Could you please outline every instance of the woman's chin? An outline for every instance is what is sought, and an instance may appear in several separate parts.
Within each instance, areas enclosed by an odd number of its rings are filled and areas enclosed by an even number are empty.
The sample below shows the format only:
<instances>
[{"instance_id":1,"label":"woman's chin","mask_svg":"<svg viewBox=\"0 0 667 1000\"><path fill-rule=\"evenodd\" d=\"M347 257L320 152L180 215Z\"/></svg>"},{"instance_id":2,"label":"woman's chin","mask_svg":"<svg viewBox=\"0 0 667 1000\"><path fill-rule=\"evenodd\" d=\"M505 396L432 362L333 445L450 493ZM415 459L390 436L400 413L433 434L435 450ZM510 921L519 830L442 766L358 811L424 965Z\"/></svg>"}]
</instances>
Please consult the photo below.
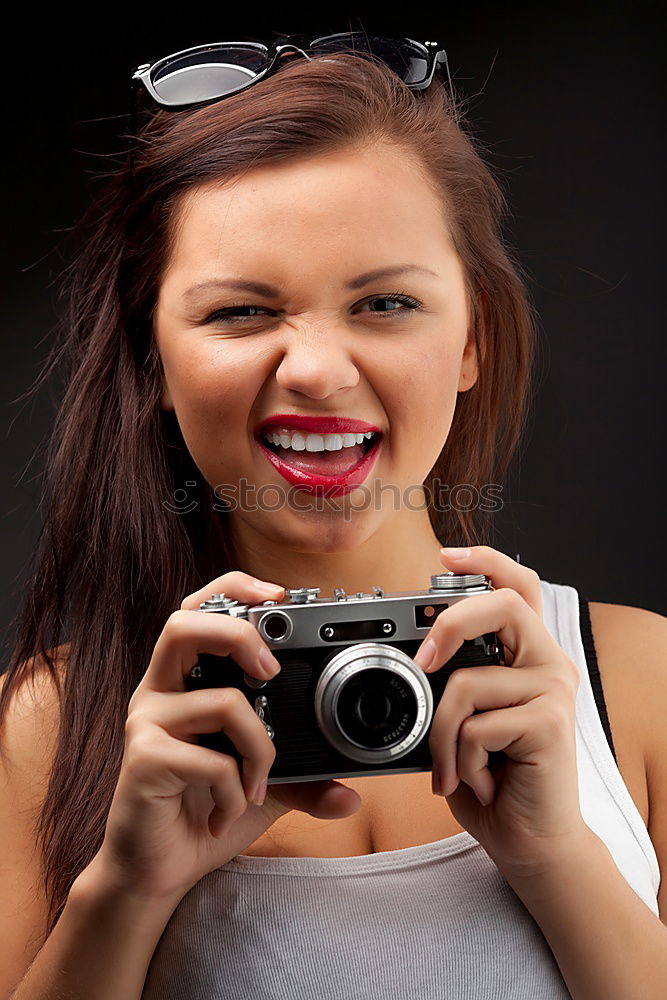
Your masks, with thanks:
<instances>
[{"instance_id":1,"label":"woman's chin","mask_svg":"<svg viewBox=\"0 0 667 1000\"><path fill-rule=\"evenodd\" d=\"M350 512L347 519L342 508L344 498L334 498L331 503L341 503L341 509L338 513L329 508L324 511L313 511L286 510L267 512L244 517L247 524L254 524L259 532L267 537L274 546L312 555L324 555L357 550L370 538L380 525L372 523L369 512Z\"/></svg>"}]
</instances>

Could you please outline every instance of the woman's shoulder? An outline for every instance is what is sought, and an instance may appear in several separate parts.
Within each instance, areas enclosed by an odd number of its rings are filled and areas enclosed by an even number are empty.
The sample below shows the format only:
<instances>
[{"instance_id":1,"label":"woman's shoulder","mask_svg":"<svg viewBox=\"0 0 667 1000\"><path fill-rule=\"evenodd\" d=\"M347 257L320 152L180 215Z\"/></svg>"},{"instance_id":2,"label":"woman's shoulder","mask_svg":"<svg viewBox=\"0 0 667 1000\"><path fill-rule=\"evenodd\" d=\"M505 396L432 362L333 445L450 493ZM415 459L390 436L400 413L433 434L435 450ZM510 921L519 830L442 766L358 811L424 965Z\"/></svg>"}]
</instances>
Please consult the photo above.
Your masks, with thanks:
<instances>
[{"instance_id":1,"label":"woman's shoulder","mask_svg":"<svg viewBox=\"0 0 667 1000\"><path fill-rule=\"evenodd\" d=\"M12 751L23 750L28 742L36 747L51 748L57 733L60 714L60 698L55 680L45 660L36 656L33 669L24 670L24 675L11 692L1 723L3 753L13 756ZM60 686L64 685L71 643L65 643L48 651L53 663L53 669L60 681ZM0 676L0 693L10 677L5 673Z\"/></svg>"},{"instance_id":2,"label":"woman's shoulder","mask_svg":"<svg viewBox=\"0 0 667 1000\"><path fill-rule=\"evenodd\" d=\"M623 708L628 724L635 727L637 739L645 742L649 757L657 740L667 732L664 722L667 705L667 617L651 610L633 606L589 601L589 611L599 669L606 697L608 693Z\"/></svg>"},{"instance_id":3,"label":"woman's shoulder","mask_svg":"<svg viewBox=\"0 0 667 1000\"><path fill-rule=\"evenodd\" d=\"M646 824L662 871L667 873L667 725L667 616L644 608L590 601L588 605L601 682L622 774L633 758L640 760L646 789ZM663 878L658 899L661 917L667 923L667 878Z\"/></svg>"},{"instance_id":4,"label":"woman's shoulder","mask_svg":"<svg viewBox=\"0 0 667 1000\"><path fill-rule=\"evenodd\" d=\"M55 647L50 648L47 652L59 674L63 675L63 672L68 662L71 648L71 643L67 642ZM34 673L36 677L45 672L49 673L48 666L44 657L40 655L36 655L34 661ZM0 681L4 681L7 676L6 672L0 675Z\"/></svg>"},{"instance_id":5,"label":"woman's shoulder","mask_svg":"<svg viewBox=\"0 0 667 1000\"><path fill-rule=\"evenodd\" d=\"M621 725L628 727L636 743L642 747L647 771L657 763L667 768L667 728L664 721L667 716L667 617L651 610L638 607L590 601L589 606L591 623L600 674L605 698L611 701Z\"/></svg>"},{"instance_id":6,"label":"woman's shoulder","mask_svg":"<svg viewBox=\"0 0 667 1000\"><path fill-rule=\"evenodd\" d=\"M18 983L45 939L48 914L48 903L43 882L42 844L38 836L39 821L48 788L59 730L59 702L56 686L45 662L36 658L33 671L24 669L16 685L10 685L0 730L0 828L2 832L2 870L0 880L0 922L4 927L2 969L0 973L0 995L10 995L4 990ZM68 647L62 646L48 652L53 656L57 672L63 675L68 658ZM0 689L4 687L9 676L6 672L0 678Z\"/></svg>"}]
</instances>

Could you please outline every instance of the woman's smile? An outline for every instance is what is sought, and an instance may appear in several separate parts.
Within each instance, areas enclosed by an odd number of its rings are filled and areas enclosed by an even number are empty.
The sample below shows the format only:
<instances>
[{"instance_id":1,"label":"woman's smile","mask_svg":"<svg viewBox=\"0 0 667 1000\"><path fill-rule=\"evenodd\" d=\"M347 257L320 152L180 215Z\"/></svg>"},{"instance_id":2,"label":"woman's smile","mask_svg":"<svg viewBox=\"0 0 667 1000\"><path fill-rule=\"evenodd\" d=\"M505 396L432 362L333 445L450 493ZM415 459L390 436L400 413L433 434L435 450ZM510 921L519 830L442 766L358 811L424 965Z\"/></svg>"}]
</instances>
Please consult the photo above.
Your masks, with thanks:
<instances>
[{"instance_id":1,"label":"woman's smile","mask_svg":"<svg viewBox=\"0 0 667 1000\"><path fill-rule=\"evenodd\" d=\"M290 484L310 493L334 496L345 494L361 485L368 477L382 447L382 435L374 434L372 439L333 451L286 447L269 443L262 437L255 439L264 456ZM302 444L303 435L295 435L295 443Z\"/></svg>"},{"instance_id":2,"label":"woman's smile","mask_svg":"<svg viewBox=\"0 0 667 1000\"><path fill-rule=\"evenodd\" d=\"M277 414L260 422L255 429L255 439L262 454L289 483L309 492L318 493L326 489L328 495L339 495L350 491L362 482L361 475L366 478L379 453L382 433L378 427L362 420L343 417L315 417L302 414ZM372 461L363 461L373 451Z\"/></svg>"}]
</instances>

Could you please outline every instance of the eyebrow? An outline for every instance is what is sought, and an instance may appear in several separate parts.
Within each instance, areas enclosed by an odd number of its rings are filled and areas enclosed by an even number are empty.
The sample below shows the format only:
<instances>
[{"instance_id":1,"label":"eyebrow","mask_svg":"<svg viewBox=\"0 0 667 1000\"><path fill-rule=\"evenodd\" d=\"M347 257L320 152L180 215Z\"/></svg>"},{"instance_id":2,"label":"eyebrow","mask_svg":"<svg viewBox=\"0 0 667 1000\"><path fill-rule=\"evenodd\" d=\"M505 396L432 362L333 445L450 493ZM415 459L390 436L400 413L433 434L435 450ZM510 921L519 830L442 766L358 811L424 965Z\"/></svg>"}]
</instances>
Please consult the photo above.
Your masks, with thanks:
<instances>
[{"instance_id":1,"label":"eyebrow","mask_svg":"<svg viewBox=\"0 0 667 1000\"><path fill-rule=\"evenodd\" d=\"M195 297L196 293L214 288L219 289L223 288L249 292L267 298L277 298L280 294L280 290L266 283L241 279L224 279L220 278L203 281L187 289L183 296L187 300ZM356 290L372 282L380 279L410 272L419 273L440 279L440 275L428 268L414 264L404 264L380 268L360 274L346 283L345 288L352 290Z\"/></svg>"}]
</instances>

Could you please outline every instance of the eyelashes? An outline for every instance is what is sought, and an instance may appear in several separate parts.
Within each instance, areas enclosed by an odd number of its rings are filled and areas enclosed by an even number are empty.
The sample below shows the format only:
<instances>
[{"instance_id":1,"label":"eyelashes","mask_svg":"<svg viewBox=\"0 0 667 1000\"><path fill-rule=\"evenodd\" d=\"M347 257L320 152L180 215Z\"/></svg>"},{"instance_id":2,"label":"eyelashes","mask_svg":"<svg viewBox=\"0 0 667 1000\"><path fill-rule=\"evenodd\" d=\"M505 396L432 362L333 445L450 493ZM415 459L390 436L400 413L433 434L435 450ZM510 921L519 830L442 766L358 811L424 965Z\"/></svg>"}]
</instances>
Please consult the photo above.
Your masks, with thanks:
<instances>
[{"instance_id":1,"label":"eyelashes","mask_svg":"<svg viewBox=\"0 0 667 1000\"><path fill-rule=\"evenodd\" d=\"M380 296L373 296L361 303L361 306L380 301L398 303L404 308L398 309L372 310L369 315L385 317L398 316L404 316L409 312L415 312L423 309L423 303L413 297L402 292L395 292ZM242 325L244 321L256 319L256 315L247 315L243 317L236 317L231 315L243 309L257 310L261 313L274 313L274 311L256 305L252 303L240 303L226 307L213 311L204 321L204 326L218 320L229 325Z\"/></svg>"}]
</instances>

